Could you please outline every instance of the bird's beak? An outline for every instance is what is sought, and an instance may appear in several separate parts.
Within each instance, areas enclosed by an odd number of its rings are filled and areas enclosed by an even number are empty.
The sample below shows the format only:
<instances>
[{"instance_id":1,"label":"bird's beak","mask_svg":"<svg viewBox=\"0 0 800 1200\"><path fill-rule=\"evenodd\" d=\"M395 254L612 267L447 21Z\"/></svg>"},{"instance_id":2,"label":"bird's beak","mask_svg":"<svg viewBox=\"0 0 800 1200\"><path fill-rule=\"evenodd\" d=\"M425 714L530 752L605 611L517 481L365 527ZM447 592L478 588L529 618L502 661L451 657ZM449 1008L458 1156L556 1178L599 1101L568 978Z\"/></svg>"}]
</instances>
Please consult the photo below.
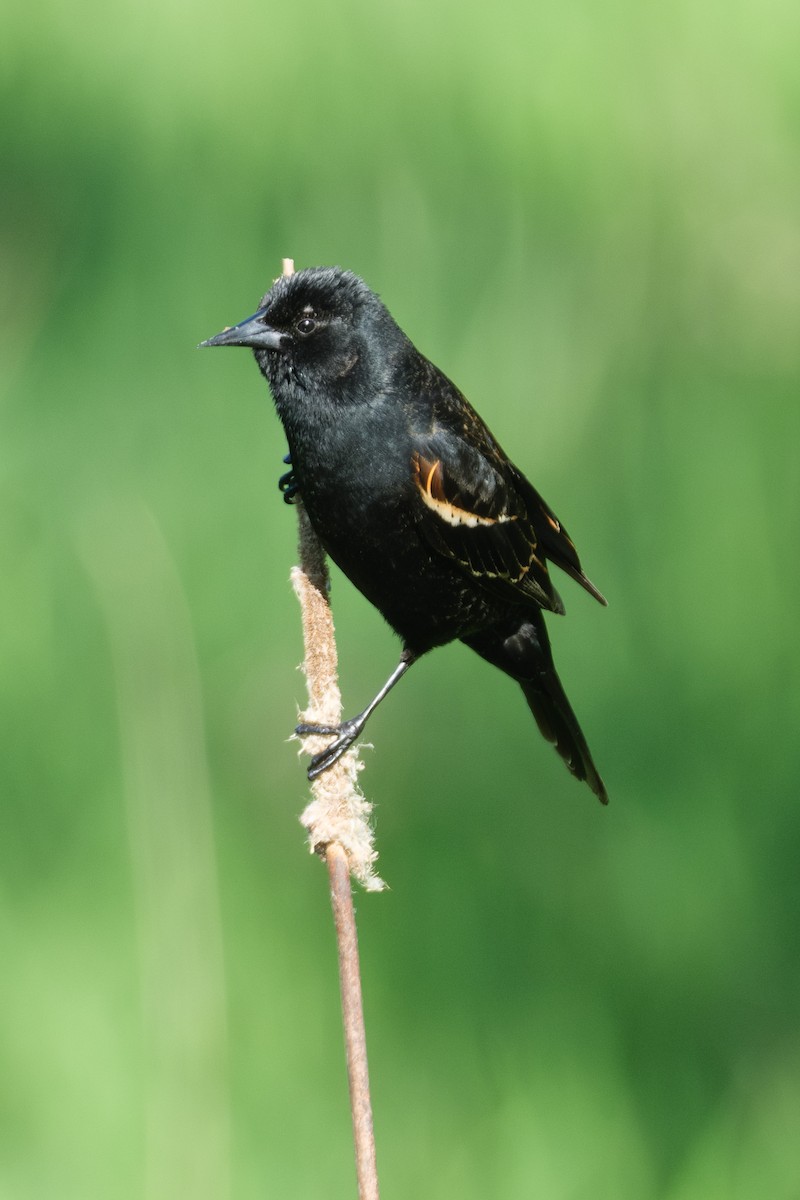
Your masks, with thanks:
<instances>
[{"instance_id":1,"label":"bird's beak","mask_svg":"<svg viewBox=\"0 0 800 1200\"><path fill-rule=\"evenodd\" d=\"M288 336L265 323L264 316L266 310L263 309L233 327L227 328L215 336L200 343L200 347L229 346L242 346L256 349L281 350L287 346L290 340Z\"/></svg>"}]
</instances>

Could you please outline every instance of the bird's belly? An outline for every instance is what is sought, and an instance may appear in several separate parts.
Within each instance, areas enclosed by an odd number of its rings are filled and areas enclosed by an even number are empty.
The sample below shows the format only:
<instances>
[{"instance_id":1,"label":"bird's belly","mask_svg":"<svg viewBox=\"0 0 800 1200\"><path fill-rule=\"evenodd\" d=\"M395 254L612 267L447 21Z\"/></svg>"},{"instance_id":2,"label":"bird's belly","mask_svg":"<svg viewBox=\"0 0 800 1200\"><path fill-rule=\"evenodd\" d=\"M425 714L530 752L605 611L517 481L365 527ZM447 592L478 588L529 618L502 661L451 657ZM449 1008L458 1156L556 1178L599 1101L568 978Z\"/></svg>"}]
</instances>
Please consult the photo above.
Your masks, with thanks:
<instances>
[{"instance_id":1,"label":"bird's belly","mask_svg":"<svg viewBox=\"0 0 800 1200\"><path fill-rule=\"evenodd\" d=\"M387 487L384 493L373 485L368 491L342 489L340 484L328 495L320 488L303 498L311 521L327 553L348 578L379 611L400 636L407 647L419 653L476 631L498 616L504 606L453 563L437 553L422 538L414 517L413 496L407 488Z\"/></svg>"}]
</instances>

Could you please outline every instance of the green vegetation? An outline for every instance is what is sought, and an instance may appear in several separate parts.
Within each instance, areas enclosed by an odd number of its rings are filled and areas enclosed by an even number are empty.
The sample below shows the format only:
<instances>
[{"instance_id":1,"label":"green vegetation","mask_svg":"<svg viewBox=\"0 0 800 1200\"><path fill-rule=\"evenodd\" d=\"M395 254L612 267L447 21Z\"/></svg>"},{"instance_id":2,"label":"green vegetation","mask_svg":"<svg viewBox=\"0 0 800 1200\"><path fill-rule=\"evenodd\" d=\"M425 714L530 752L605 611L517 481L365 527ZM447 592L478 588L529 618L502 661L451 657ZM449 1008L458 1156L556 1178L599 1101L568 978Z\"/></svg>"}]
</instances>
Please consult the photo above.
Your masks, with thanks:
<instances>
[{"instance_id":1,"label":"green vegetation","mask_svg":"<svg viewBox=\"0 0 800 1200\"><path fill-rule=\"evenodd\" d=\"M353 1196L352 1155L325 871L305 854L297 818L307 791L288 736L301 695L299 617L288 585L296 523L275 488L285 447L264 385L247 354L197 354L195 343L251 312L285 256L352 267L379 291L417 344L458 382L574 534L589 573L610 599L606 612L564 580L567 619L550 621L560 671L612 796L604 812L541 741L518 690L459 646L423 661L371 723L365 790L376 800L381 871L393 890L358 900L379 1160L386 1199L789 1200L799 1194L798 791L800 772L796 558L800 520L800 309L798 8L788 0L488 6L308 2L304 5L42 4L3 15L0 225L0 708L4 746L0 767L0 1196L15 1200L241 1200ZM339 576L334 591L346 709L358 709L396 661L392 634Z\"/></svg>"}]
</instances>

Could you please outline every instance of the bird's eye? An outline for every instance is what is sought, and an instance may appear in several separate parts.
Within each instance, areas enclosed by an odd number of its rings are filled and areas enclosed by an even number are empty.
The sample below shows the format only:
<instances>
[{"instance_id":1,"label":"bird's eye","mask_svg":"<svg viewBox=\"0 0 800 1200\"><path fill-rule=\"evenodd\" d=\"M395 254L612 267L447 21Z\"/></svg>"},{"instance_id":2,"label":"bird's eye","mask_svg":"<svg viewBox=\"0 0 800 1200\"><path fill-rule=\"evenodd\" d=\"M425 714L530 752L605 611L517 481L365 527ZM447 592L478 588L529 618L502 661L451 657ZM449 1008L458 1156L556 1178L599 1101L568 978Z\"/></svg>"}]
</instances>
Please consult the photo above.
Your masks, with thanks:
<instances>
[{"instance_id":1,"label":"bird's eye","mask_svg":"<svg viewBox=\"0 0 800 1200\"><path fill-rule=\"evenodd\" d=\"M305 315L296 322L296 329L301 335L306 336L314 332L317 327L317 322L315 318Z\"/></svg>"}]
</instances>

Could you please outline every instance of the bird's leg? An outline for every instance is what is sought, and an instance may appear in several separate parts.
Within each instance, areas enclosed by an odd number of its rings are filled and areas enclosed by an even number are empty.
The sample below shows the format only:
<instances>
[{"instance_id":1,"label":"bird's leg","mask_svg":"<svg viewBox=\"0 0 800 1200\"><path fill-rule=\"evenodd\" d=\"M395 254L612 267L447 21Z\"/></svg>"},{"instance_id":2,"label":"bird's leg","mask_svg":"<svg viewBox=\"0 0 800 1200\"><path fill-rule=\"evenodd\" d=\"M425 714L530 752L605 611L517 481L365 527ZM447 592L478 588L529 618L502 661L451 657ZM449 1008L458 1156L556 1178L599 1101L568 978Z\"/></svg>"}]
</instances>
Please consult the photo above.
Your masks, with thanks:
<instances>
[{"instance_id":1,"label":"bird's leg","mask_svg":"<svg viewBox=\"0 0 800 1200\"><path fill-rule=\"evenodd\" d=\"M294 731L299 735L336 735L335 740L323 751L313 756L307 770L308 779L312 781L336 762L352 745L360 735L370 715L416 660L416 655L405 649L400 662L387 681L364 710L358 715L335 726L306 723L299 724Z\"/></svg>"},{"instance_id":2,"label":"bird's leg","mask_svg":"<svg viewBox=\"0 0 800 1200\"><path fill-rule=\"evenodd\" d=\"M290 505L296 503L296 499L299 488L293 470L291 470L279 477L278 486L283 495L284 502ZM284 463L291 466L291 455L287 454L283 459Z\"/></svg>"}]
</instances>

